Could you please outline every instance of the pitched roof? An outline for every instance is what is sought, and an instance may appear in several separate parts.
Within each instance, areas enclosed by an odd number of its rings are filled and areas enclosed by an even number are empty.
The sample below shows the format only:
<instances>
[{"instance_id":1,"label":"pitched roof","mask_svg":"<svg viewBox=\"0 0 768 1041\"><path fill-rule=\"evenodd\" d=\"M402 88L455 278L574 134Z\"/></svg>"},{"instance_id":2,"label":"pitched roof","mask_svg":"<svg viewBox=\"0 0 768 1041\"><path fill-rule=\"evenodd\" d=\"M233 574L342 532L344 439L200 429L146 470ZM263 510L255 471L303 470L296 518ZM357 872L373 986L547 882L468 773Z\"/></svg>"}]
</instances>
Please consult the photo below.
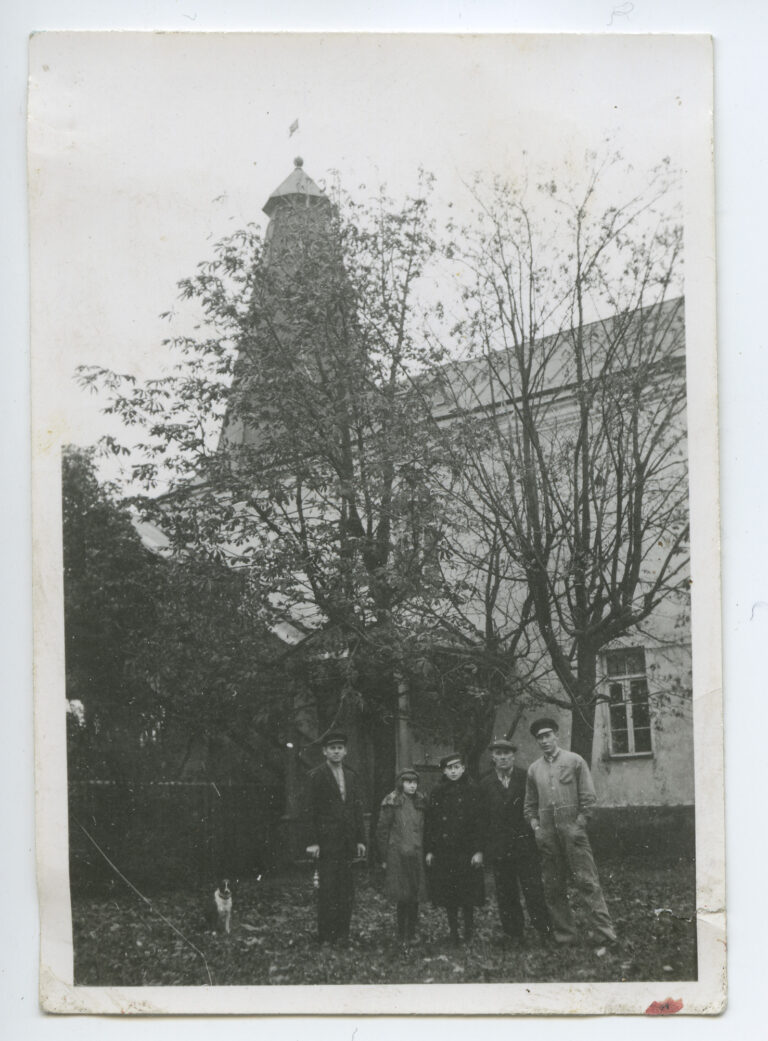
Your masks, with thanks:
<instances>
[{"instance_id":1,"label":"pitched roof","mask_svg":"<svg viewBox=\"0 0 768 1041\"><path fill-rule=\"evenodd\" d=\"M658 365L673 364L684 370L685 360L685 336L684 297L679 297L585 323L581 328L586 378L600 379L610 372L627 371L641 360L653 359ZM505 413L520 392L514 349L502 348L483 354L451 360L425 379L424 386L433 399L433 415L440 422L451 419L461 413L492 411L498 414ZM566 399L574 392L577 382L573 369L573 339L578 330L566 329L538 338L528 345L528 351L535 347L538 357L534 369L536 376L532 396Z\"/></svg>"},{"instance_id":2,"label":"pitched roof","mask_svg":"<svg viewBox=\"0 0 768 1041\"><path fill-rule=\"evenodd\" d=\"M263 208L264 212L270 217L279 203L279 200L291 198L298 201L308 201L309 197L326 199L325 194L309 176L303 171L303 160L300 156L294 159L294 168L290 175L273 191Z\"/></svg>"}]
</instances>

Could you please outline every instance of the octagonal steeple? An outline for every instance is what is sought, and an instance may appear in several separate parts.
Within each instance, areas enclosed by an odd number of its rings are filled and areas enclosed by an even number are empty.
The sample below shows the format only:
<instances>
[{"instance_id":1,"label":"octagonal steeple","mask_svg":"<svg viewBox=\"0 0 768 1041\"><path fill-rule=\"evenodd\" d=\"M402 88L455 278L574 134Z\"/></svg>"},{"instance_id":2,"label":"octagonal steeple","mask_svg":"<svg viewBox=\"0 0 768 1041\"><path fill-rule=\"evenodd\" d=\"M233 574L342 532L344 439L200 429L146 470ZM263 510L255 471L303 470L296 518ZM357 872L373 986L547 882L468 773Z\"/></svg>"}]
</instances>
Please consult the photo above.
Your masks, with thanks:
<instances>
[{"instance_id":1,"label":"octagonal steeple","mask_svg":"<svg viewBox=\"0 0 768 1041\"><path fill-rule=\"evenodd\" d=\"M308 175L303 171L303 161L302 157L295 157L294 162L294 168L290 175L275 189L263 207L263 212L271 218L282 204L302 205L306 206L329 205L329 201L326 195Z\"/></svg>"}]
</instances>

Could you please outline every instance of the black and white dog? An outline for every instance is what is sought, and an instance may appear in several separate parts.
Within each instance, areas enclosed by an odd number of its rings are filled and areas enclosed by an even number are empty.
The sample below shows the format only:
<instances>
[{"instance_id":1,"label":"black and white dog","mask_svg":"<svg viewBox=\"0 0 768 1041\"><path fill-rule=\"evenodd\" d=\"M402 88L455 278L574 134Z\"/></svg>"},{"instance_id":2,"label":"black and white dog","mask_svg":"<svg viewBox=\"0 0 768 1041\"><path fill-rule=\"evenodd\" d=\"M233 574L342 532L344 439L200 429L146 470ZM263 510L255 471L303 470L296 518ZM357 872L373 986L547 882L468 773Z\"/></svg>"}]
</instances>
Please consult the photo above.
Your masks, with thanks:
<instances>
[{"instance_id":1,"label":"black and white dog","mask_svg":"<svg viewBox=\"0 0 768 1041\"><path fill-rule=\"evenodd\" d=\"M223 878L217 886L209 900L207 915L209 927L215 932L223 932L229 935L231 927L233 900L229 879Z\"/></svg>"}]
</instances>

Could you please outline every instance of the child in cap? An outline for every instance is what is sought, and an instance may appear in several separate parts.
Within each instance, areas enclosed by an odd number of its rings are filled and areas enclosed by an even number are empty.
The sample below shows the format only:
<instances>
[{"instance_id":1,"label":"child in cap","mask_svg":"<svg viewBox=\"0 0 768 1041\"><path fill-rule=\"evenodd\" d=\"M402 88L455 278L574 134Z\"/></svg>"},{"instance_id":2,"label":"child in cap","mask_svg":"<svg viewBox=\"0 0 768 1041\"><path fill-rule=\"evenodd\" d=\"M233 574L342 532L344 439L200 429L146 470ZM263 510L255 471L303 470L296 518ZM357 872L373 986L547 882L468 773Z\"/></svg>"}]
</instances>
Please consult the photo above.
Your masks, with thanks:
<instances>
[{"instance_id":1,"label":"child in cap","mask_svg":"<svg viewBox=\"0 0 768 1041\"><path fill-rule=\"evenodd\" d=\"M385 894L396 903L398 939L405 942L415 939L419 902L427 898L423 856L423 836L426 799L418 790L419 776L412 768L398 773L395 789L384 798L381 805L377 830L378 849L386 870Z\"/></svg>"},{"instance_id":2,"label":"child in cap","mask_svg":"<svg viewBox=\"0 0 768 1041\"><path fill-rule=\"evenodd\" d=\"M485 899L483 869L484 811L480 791L466 774L463 756L454 752L440 761L443 778L432 792L426 812L425 831L425 848L429 889L433 904L445 907L448 919L451 945L459 943L458 927L459 907L462 912L465 942L471 941L474 930L474 907L482 905Z\"/></svg>"}]
</instances>

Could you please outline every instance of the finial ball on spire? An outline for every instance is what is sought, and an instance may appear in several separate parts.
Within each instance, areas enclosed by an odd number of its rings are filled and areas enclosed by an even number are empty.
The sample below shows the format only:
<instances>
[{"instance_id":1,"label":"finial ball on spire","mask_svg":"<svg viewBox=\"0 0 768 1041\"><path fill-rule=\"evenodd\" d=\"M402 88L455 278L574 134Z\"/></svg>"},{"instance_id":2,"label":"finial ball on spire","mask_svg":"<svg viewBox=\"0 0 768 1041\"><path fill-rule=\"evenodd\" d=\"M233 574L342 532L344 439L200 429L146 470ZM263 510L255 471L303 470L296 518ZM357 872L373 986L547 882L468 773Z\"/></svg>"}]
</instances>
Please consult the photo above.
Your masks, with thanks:
<instances>
[{"instance_id":1,"label":"finial ball on spire","mask_svg":"<svg viewBox=\"0 0 768 1041\"><path fill-rule=\"evenodd\" d=\"M294 159L294 166L298 168L302 167L304 161L302 157L298 156Z\"/></svg>"}]
</instances>

